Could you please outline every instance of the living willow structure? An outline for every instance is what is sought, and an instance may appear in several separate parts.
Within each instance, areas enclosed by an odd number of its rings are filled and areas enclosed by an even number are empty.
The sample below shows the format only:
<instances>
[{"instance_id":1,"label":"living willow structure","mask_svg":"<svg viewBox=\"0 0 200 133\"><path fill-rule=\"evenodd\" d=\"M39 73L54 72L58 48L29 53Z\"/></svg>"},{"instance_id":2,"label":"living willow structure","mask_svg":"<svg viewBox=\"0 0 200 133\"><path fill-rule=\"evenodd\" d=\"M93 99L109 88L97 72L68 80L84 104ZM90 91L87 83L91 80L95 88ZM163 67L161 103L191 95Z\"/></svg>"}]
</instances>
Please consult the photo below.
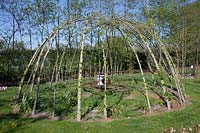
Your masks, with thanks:
<instances>
[{"instance_id":1,"label":"living willow structure","mask_svg":"<svg viewBox=\"0 0 200 133\"><path fill-rule=\"evenodd\" d=\"M32 99L32 116L36 113L37 106L40 96L40 88L41 76L44 69L49 69L46 66L46 61L53 44L58 45L57 39L57 35L62 30L66 30L70 27L75 27L76 35L78 36L77 47L79 55L79 61L77 62L70 61L70 63L78 65L77 96L77 121L81 121L81 108L82 86L82 73L83 69L85 44L88 42L87 36L91 34L95 30L98 37L98 41L102 41L107 39L106 30L110 28L118 33L118 36L122 36L125 41L125 46L131 49L134 54L137 61L143 82L143 86L142 90L144 94L147 104L147 108L150 113L151 111L151 102L149 98L149 86L144 75L144 71L142 67L141 60L138 55L138 48L142 48L145 52L149 59L153 63L148 63L148 67L152 74L152 78L154 78L154 73L161 77L163 74L167 76L167 78L159 78L160 80L156 83L156 87L160 90L155 91L161 98L166 105L167 109L170 110L171 109L170 100L167 94L172 93L181 106L185 106L184 105L186 101L186 96L184 91L184 87L180 78L178 70L175 65L167 49L160 39L158 35L148 25L148 24L131 21L121 17L112 16L107 18L95 17L90 17L85 18L69 20L70 21L65 21L58 26L53 29L53 33L52 31L37 48L24 72L19 88L17 96L17 101L20 106L26 106L28 100L31 95L35 95ZM49 86L53 91L52 96L53 102L53 106L56 107L56 85L59 81L59 77L62 71L71 69L70 66L66 67L63 60L68 58L66 55L66 49L70 45L66 43L62 49L55 47L60 53L55 57L56 59L50 79ZM106 80L108 73L108 69L109 64L107 60L106 49L105 45L101 45L98 50L102 52L102 70ZM104 96L103 100L104 106L104 118L107 119L107 97L106 93L107 89L107 84L105 79ZM170 83L170 86L166 86L166 82ZM55 110L53 110L52 115L55 116ZM81 27L77 25L82 25Z\"/></svg>"}]
</instances>

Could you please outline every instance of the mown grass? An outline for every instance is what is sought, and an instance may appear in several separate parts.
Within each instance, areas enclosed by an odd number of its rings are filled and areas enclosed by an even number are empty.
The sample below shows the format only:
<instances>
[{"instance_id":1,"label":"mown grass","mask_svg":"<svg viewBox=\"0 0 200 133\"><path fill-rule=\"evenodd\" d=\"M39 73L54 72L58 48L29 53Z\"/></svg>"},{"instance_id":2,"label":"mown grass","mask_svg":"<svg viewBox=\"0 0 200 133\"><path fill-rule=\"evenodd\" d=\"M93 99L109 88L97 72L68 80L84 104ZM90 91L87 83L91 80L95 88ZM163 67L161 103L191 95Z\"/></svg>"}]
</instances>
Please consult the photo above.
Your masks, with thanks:
<instances>
[{"instance_id":1,"label":"mown grass","mask_svg":"<svg viewBox=\"0 0 200 133\"><path fill-rule=\"evenodd\" d=\"M135 113L134 108L136 108L138 103L133 100L123 98L120 102L120 112L117 105L116 113L114 113L112 117L115 118L126 117L126 119L121 119L104 122L83 122L79 123L74 121L69 121L70 117L74 118L75 112L70 115L61 121L50 120L38 119L22 118L20 114L13 114L11 106L11 100L16 93L17 89L16 87L12 87L5 91L0 91L0 132L51 132L87 132L133 132L160 132L164 129L168 128L173 127L177 129L183 127L193 127L192 125L196 123L200 123L200 88L200 80L188 79L184 81L187 95L189 95L191 104L185 105L184 109L165 112L158 114L154 115L142 116ZM92 97L83 99L83 106L88 108L83 108L83 115L87 110L95 101L99 107L101 107L102 101L100 100L100 96L94 92L93 93ZM132 80L133 79L127 76L120 79L114 79L117 77L113 77L113 82L117 80L120 81L119 84L123 84L122 80L131 83L125 83L129 86L134 86L134 84L131 85ZM120 95L112 93L110 94L112 95L108 95L108 101L111 103L115 103L120 97ZM71 83L71 86L76 87L75 83ZM72 110L74 111L76 108L75 106ZM140 82L139 79L138 77L138 82ZM137 76L135 79L137 80Z\"/></svg>"}]
</instances>

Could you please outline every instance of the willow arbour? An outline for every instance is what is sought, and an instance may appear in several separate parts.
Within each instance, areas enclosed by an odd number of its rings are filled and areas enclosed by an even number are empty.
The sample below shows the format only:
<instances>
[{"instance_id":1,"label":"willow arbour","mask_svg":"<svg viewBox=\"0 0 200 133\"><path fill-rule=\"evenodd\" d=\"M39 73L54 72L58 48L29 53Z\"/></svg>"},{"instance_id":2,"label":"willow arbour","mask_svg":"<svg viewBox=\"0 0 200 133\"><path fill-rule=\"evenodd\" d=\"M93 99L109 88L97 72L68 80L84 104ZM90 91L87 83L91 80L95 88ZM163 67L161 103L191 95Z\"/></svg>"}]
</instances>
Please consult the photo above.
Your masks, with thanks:
<instances>
[{"instance_id":1,"label":"willow arbour","mask_svg":"<svg viewBox=\"0 0 200 133\"><path fill-rule=\"evenodd\" d=\"M80 42L78 44L80 54L79 58L77 95L77 121L81 121L81 101L82 85L81 87L83 64L84 55L83 53L88 33L89 35L93 30L97 30L98 41L103 41L102 38L109 39L104 35L106 28L110 28L119 32L124 39L126 43L127 47L131 48L136 58L142 77L144 88L144 95L146 99L148 111L151 112L151 102L149 98L148 90L148 84L145 78L142 66L140 62L141 59L139 58L137 48L138 46L142 47L151 60L153 65L154 66L149 65L149 69L151 70L153 79L154 75L152 67L153 67L158 75L162 75L163 71L168 77L169 82L171 83L170 87L166 87L164 78L160 78L158 85L162 94L159 95L169 110L171 109L170 100L166 93L173 93L179 101L180 105L184 105L185 99L184 88L180 79L178 71L170 55L164 45L156 34L147 25L143 23L139 23L115 16L107 18L102 17L88 17L84 18L65 21L58 26L54 28L53 32L48 35L41 44L36 50L25 71L20 84L17 96L18 102L21 106L25 106L26 102L30 95L34 93L34 97L32 111L32 115L36 114L35 113L39 97L39 90L40 78L43 71L42 71L45 67L45 61L47 58L52 44L57 43L56 36L60 30L64 29L69 26L75 26L78 30L74 29L78 32ZM56 88L56 84L58 83L60 72L63 71L62 68L63 61L66 57L66 49L69 44L66 44L61 54L57 55L51 78L49 87L53 89L53 104L54 108L52 114L55 115ZM105 52L106 48L102 43L101 49L103 54L103 65L102 69L106 78L107 75L107 67L108 65ZM104 118L107 119L107 111L106 88L106 83L105 81L104 94ZM160 56L156 56L152 49L152 45L158 52ZM25 78L29 72L27 71L31 71L28 80L25 84ZM76 25L78 24L82 23L82 27ZM172 87L175 82L176 88Z\"/></svg>"}]
</instances>

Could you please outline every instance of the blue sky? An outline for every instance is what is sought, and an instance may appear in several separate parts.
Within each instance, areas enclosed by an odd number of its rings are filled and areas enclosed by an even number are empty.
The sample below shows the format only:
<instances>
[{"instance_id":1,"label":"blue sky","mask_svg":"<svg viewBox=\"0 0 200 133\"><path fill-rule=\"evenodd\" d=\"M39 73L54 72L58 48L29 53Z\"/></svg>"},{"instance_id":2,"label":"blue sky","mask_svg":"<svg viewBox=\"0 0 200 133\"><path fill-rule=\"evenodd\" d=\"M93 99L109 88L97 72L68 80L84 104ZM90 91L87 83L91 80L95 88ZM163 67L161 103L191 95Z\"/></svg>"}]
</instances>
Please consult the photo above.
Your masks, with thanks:
<instances>
[{"instance_id":1,"label":"blue sky","mask_svg":"<svg viewBox=\"0 0 200 133\"><path fill-rule=\"evenodd\" d=\"M12 35L12 19L13 19L12 15L8 13L1 10L0 9L0 38L2 38L2 35L1 34L3 34L3 36L7 36L5 35L8 34ZM119 15L123 13L122 8L123 3L119 3L116 7L115 5L115 13L119 14ZM35 48L38 44L39 42L40 44L40 37L39 36L32 39L33 41L33 42ZM24 40L25 44L29 43L29 39L27 35L24 35L23 38L23 42ZM62 8L66 5L66 0L60 0L60 4ZM16 36L16 40L20 41L18 40L20 40L18 31L15 36ZM118 2L118 0L115 0L115 2ZM50 30L51 31L52 31L51 27ZM29 47L28 45L27 47Z\"/></svg>"},{"instance_id":2,"label":"blue sky","mask_svg":"<svg viewBox=\"0 0 200 133\"><path fill-rule=\"evenodd\" d=\"M0 10L0 38L2 38L2 34L1 36L2 33L4 37L7 34L12 34L12 17L9 13L3 12L5 11ZM115 10L114 10L116 14L121 15L122 15L124 11L123 12L123 7L124 1L116 0L114 1L119 3L115 6ZM136 6L134 10L130 11L136 13L134 14L139 16L140 11L139 8L140 7L138 3L139 3L140 2L135 2L138 4L134 5ZM40 41L40 37L39 36L34 38L33 37L33 41L34 47L36 47ZM23 40L27 45L29 41L29 39L27 35L26 35L23 36ZM60 4L62 8L66 5L66 0L60 0ZM19 42L20 38L19 40L19 34L17 31L16 36L16 38ZM193 2L196 0L189 0L189 2ZM52 28L50 28L50 31L52 31ZM141 2L142 0L137 0ZM145 0L142 1L146 2L145 1ZM98 0L100 1L102 0ZM28 45L27 47L29 47ZM98 11L98 8L97 9Z\"/></svg>"}]
</instances>

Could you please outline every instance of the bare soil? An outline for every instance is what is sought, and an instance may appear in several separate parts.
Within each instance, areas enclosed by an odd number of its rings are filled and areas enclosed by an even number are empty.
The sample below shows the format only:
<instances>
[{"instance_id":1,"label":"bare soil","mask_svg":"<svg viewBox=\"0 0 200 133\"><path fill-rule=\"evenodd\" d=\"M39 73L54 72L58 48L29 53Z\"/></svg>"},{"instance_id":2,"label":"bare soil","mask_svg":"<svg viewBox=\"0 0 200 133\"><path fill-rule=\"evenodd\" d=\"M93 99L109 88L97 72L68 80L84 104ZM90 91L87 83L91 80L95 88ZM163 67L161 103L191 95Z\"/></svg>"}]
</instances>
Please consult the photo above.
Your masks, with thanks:
<instances>
[{"instance_id":1,"label":"bare soil","mask_svg":"<svg viewBox=\"0 0 200 133\"><path fill-rule=\"evenodd\" d=\"M33 118L40 119L53 120L62 120L65 118L62 116L54 116L56 117L48 116L50 115L46 112L39 112L33 115L29 114L24 114L23 117L26 118Z\"/></svg>"}]
</instances>

